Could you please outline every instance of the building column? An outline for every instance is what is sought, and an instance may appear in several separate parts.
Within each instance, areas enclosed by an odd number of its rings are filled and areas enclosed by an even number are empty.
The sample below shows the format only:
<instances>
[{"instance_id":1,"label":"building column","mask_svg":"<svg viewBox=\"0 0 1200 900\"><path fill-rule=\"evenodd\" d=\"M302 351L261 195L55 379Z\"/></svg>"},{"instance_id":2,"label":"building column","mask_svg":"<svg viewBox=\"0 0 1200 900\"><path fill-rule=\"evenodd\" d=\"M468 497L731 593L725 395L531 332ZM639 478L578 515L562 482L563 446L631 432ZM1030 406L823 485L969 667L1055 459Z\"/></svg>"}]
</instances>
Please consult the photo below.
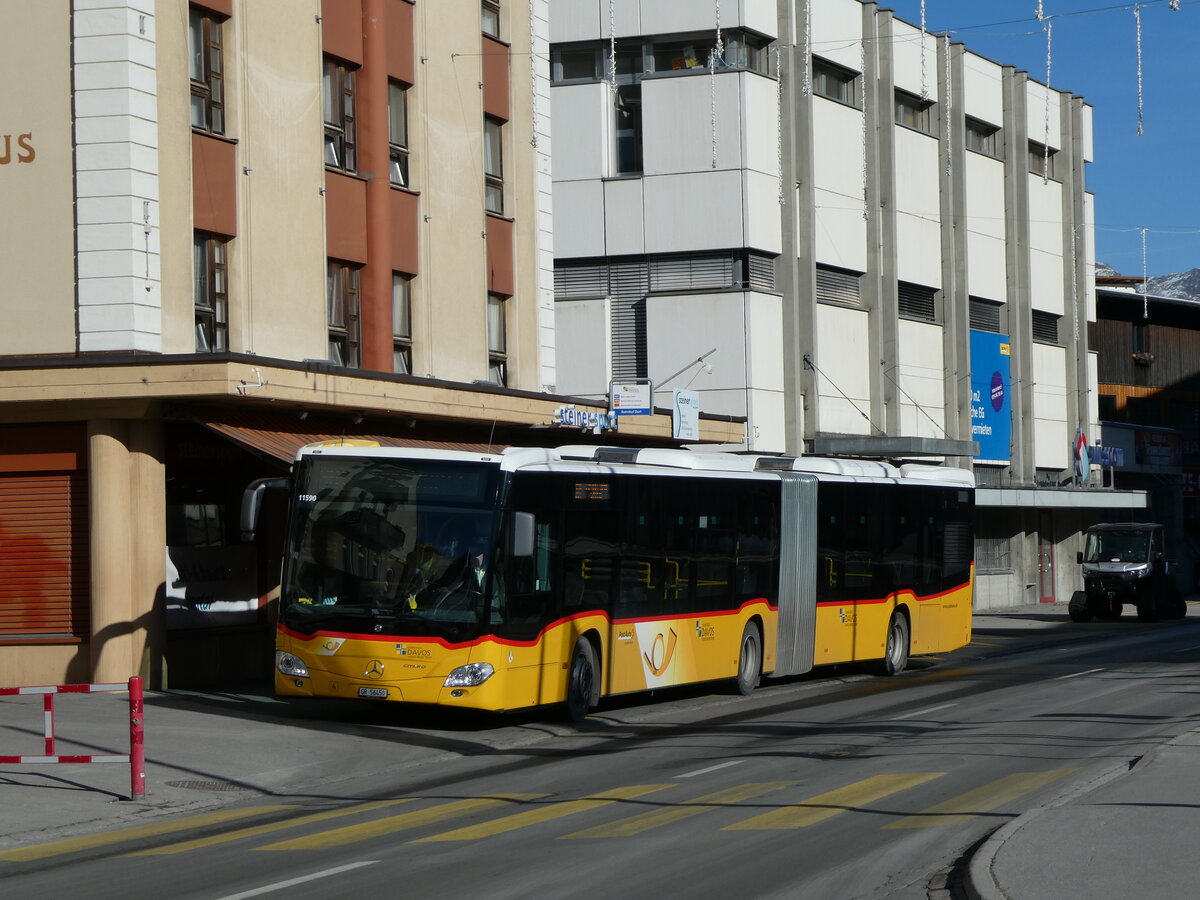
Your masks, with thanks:
<instances>
[{"instance_id":1,"label":"building column","mask_svg":"<svg viewBox=\"0 0 1200 900\"><path fill-rule=\"evenodd\" d=\"M136 674L133 658L131 632L133 627L131 598L133 582L131 563L133 513L128 443L128 423L122 420L95 420L88 423L89 494L91 558L91 630L89 643L92 682L121 682Z\"/></svg>"},{"instance_id":2,"label":"building column","mask_svg":"<svg viewBox=\"0 0 1200 900\"><path fill-rule=\"evenodd\" d=\"M166 530L165 474L162 421L155 418L132 421L129 426L131 509L133 515L131 527L132 548L131 563L132 578L131 613L134 627L131 633L132 663L148 689L166 688L165 565Z\"/></svg>"},{"instance_id":3,"label":"building column","mask_svg":"<svg viewBox=\"0 0 1200 900\"><path fill-rule=\"evenodd\" d=\"M91 589L90 678L94 682L122 682L134 675L144 676L152 687L161 687L165 640L162 604L165 543L165 481L162 457L161 423L156 420L131 421L107 419L88 422Z\"/></svg>"}]
</instances>

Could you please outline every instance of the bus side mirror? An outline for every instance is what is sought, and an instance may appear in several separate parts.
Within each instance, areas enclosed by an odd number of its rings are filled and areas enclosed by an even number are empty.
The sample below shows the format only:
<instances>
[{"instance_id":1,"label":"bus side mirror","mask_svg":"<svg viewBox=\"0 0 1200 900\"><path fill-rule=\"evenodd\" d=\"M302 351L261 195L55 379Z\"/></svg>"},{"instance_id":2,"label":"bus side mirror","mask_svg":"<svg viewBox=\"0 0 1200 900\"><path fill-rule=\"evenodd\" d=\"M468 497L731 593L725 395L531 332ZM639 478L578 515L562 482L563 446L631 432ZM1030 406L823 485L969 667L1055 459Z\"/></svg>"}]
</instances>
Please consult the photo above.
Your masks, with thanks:
<instances>
[{"instance_id":1,"label":"bus side mirror","mask_svg":"<svg viewBox=\"0 0 1200 900\"><path fill-rule=\"evenodd\" d=\"M1083 564L1083 551L1077 551L1076 560L1077 564Z\"/></svg>"},{"instance_id":2,"label":"bus side mirror","mask_svg":"<svg viewBox=\"0 0 1200 900\"><path fill-rule=\"evenodd\" d=\"M512 538L511 551L514 558L525 558L530 557L534 554L535 517L532 513L524 512L514 512L512 518Z\"/></svg>"},{"instance_id":3,"label":"bus side mirror","mask_svg":"<svg viewBox=\"0 0 1200 900\"><path fill-rule=\"evenodd\" d=\"M287 477L276 477L259 479L251 483L245 490L243 495L240 518L240 523L243 542L250 542L254 540L263 499L263 494L268 490L289 490L291 486L291 479Z\"/></svg>"}]
</instances>

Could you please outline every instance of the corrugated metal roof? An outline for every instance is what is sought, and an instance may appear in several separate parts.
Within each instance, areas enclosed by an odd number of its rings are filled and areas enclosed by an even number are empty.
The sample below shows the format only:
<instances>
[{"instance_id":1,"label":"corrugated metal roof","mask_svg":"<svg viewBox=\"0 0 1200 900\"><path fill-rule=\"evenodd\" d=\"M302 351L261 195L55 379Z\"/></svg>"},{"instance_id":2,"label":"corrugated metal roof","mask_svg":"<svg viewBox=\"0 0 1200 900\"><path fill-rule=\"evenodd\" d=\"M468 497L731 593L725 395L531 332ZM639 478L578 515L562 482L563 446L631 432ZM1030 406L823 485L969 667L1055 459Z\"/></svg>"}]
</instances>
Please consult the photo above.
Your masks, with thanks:
<instances>
[{"instance_id":1,"label":"corrugated metal roof","mask_svg":"<svg viewBox=\"0 0 1200 900\"><path fill-rule=\"evenodd\" d=\"M374 421L353 426L346 418L311 413L301 420L298 413L250 408L214 408L187 411L191 418L217 433L257 452L287 462L294 461L298 449L310 443L342 439L377 441L381 446L455 450L469 452L499 452L505 446L485 442L454 439L449 434L437 432L430 434L429 429L418 426L411 429L400 423Z\"/></svg>"}]
</instances>

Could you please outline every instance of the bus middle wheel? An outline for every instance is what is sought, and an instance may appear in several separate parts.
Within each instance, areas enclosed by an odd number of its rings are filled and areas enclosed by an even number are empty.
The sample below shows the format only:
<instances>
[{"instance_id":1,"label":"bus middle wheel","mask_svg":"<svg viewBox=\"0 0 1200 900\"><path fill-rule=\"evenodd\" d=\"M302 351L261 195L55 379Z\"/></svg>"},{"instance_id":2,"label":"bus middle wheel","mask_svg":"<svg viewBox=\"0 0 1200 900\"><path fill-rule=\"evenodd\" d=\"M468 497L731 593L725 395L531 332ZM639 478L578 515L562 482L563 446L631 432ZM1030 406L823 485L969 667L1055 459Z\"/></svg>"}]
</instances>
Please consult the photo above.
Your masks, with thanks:
<instances>
[{"instance_id":1,"label":"bus middle wheel","mask_svg":"<svg viewBox=\"0 0 1200 900\"><path fill-rule=\"evenodd\" d=\"M908 621L904 613L897 609L892 613L887 630L887 636L884 657L877 666L879 674L891 676L901 673L906 668L910 647L910 641Z\"/></svg>"},{"instance_id":2,"label":"bus middle wheel","mask_svg":"<svg viewBox=\"0 0 1200 900\"><path fill-rule=\"evenodd\" d=\"M762 665L762 641L758 626L753 622L748 622L745 627L741 639L739 651L738 673L736 680L737 692L744 696L751 694L759 683Z\"/></svg>"},{"instance_id":3,"label":"bus middle wheel","mask_svg":"<svg viewBox=\"0 0 1200 900\"><path fill-rule=\"evenodd\" d=\"M576 643L568 672L566 710L569 719L574 722L581 722L586 718L589 711L599 702L599 685L596 675L597 670L594 651L590 642L586 637L580 637Z\"/></svg>"}]
</instances>

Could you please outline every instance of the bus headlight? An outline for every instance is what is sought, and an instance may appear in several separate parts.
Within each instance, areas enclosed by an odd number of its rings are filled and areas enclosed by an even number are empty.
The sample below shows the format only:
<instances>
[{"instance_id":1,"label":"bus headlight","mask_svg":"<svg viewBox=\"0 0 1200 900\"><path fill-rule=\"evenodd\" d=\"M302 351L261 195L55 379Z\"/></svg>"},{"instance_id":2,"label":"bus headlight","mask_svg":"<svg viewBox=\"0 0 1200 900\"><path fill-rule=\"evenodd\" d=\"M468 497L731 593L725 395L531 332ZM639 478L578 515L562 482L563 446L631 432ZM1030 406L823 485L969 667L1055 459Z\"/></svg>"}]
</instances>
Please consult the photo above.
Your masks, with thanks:
<instances>
[{"instance_id":1,"label":"bus headlight","mask_svg":"<svg viewBox=\"0 0 1200 900\"><path fill-rule=\"evenodd\" d=\"M285 651L276 651L276 664L279 671L283 674L292 676L309 677L309 671L305 665L300 659Z\"/></svg>"},{"instance_id":2,"label":"bus headlight","mask_svg":"<svg viewBox=\"0 0 1200 900\"><path fill-rule=\"evenodd\" d=\"M494 674L494 667L488 662L477 662L458 667L451 671L444 682L444 687L473 687L482 684Z\"/></svg>"}]
</instances>

